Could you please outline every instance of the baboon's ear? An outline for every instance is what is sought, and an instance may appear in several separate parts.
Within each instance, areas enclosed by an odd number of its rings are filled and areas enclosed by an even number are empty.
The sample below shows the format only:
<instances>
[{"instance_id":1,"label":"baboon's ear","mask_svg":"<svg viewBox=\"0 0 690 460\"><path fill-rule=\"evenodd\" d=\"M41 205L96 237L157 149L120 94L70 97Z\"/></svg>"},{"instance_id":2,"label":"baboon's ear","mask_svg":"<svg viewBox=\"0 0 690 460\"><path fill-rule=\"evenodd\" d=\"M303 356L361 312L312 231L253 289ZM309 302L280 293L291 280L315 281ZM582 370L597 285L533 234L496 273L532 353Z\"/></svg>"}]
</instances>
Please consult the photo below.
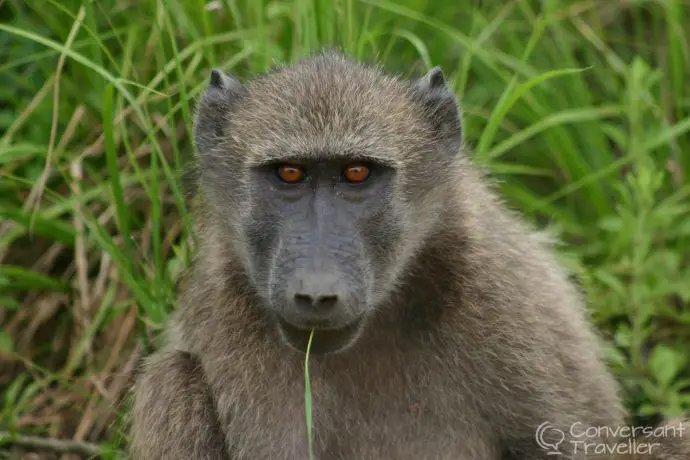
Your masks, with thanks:
<instances>
[{"instance_id":1,"label":"baboon's ear","mask_svg":"<svg viewBox=\"0 0 690 460\"><path fill-rule=\"evenodd\" d=\"M442 71L439 67L434 67L425 75L414 82L413 87L415 95L425 108L425 114L434 129L445 150L454 156L460 149L463 138L460 109L455 94L450 88Z\"/></svg>"},{"instance_id":2,"label":"baboon's ear","mask_svg":"<svg viewBox=\"0 0 690 460\"><path fill-rule=\"evenodd\" d=\"M218 69L212 69L208 86L200 98L196 113L194 127L194 135L197 148L202 155L214 149L226 134L225 130L231 115L233 104L247 91L240 81Z\"/></svg>"}]
</instances>

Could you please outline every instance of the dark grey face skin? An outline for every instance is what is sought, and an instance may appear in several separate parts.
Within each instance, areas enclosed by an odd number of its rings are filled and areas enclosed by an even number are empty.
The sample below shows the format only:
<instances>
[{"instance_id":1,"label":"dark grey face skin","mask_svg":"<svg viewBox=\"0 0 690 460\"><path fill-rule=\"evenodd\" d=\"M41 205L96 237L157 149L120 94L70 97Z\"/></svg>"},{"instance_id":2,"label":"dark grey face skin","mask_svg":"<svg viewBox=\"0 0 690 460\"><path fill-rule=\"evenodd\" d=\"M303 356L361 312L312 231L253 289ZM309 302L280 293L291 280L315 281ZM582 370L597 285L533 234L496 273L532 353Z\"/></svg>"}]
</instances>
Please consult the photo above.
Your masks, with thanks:
<instances>
[{"instance_id":1,"label":"dark grey face skin","mask_svg":"<svg viewBox=\"0 0 690 460\"><path fill-rule=\"evenodd\" d=\"M268 165L252 169L250 179L251 195L255 197L250 220L243 226L249 241L252 279L266 281L260 290L265 293L267 309L275 315L282 333L289 343L300 349L304 349L311 327L316 329L314 351L330 351L347 346L358 333L365 315L374 307L375 295L371 288L386 277L386 267L380 264L399 242L402 228L391 204L391 190L395 172L392 168L365 160L350 159L302 162L299 158L286 158L284 163ZM280 178L278 168L285 163L302 167L305 175L299 183L287 183ZM370 172L363 182L351 183L343 172L352 164L365 165ZM386 228L385 238L381 238L381 228Z\"/></svg>"},{"instance_id":2,"label":"dark grey face skin","mask_svg":"<svg viewBox=\"0 0 690 460\"><path fill-rule=\"evenodd\" d=\"M358 92L348 89L341 98L308 100L312 95L299 78L285 94L274 95L272 89L256 91L264 99L247 109L242 102L255 96L241 82L216 70L200 102L194 134L201 157L201 172L215 208L234 236L234 244L268 316L272 318L286 343L298 350L305 351L312 327L315 331L311 351L317 353L344 351L356 341L374 311L389 297L397 279L415 248L421 245L441 210L428 206L426 196L441 187L462 140L458 105L441 71L437 67L396 94L403 100L404 117L418 117L426 137L392 127L384 112L375 123L366 118L362 124L350 120L372 107L368 99L352 104L351 113L343 109ZM277 172L282 165L298 166L305 173L302 181L287 184ZM363 165L370 171L365 181L353 184L343 173L351 165ZM256 144L271 145L272 152L252 153L252 162L245 161ZM332 145L312 147L328 135ZM345 115L324 122L333 112L341 109ZM271 107L292 97L297 98L280 109ZM341 140L334 133L334 125L344 126ZM278 117L274 124L263 121L267 115ZM358 139L366 148L350 147ZM294 138L297 142L285 144L284 138ZM234 116L234 130L228 126ZM401 164L411 171L399 170Z\"/></svg>"}]
</instances>

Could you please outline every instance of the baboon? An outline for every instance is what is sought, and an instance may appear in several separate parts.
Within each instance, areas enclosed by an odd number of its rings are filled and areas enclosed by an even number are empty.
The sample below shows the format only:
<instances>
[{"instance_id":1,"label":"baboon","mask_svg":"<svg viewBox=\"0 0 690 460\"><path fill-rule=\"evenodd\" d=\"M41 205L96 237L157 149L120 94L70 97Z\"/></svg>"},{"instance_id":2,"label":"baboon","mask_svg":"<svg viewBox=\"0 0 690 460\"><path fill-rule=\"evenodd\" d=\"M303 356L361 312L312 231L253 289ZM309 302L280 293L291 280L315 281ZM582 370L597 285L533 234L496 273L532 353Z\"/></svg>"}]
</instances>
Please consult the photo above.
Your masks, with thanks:
<instances>
[{"instance_id":1,"label":"baboon","mask_svg":"<svg viewBox=\"0 0 690 460\"><path fill-rule=\"evenodd\" d=\"M578 289L556 261L550 241L502 204L478 167L472 165L465 152L459 103L439 67L414 80L393 76L378 67L354 61L338 52L323 52L272 71L246 83L215 69L197 107L194 134L199 153L198 252L162 347L147 359L133 390L131 453L132 459L281 460L323 460L483 460L548 458L534 434L542 423L550 424L541 441L553 442L576 421L588 426L618 425L625 419L616 383L605 366ZM314 330L309 362L313 423L311 444L305 417L305 349Z\"/></svg>"}]
</instances>

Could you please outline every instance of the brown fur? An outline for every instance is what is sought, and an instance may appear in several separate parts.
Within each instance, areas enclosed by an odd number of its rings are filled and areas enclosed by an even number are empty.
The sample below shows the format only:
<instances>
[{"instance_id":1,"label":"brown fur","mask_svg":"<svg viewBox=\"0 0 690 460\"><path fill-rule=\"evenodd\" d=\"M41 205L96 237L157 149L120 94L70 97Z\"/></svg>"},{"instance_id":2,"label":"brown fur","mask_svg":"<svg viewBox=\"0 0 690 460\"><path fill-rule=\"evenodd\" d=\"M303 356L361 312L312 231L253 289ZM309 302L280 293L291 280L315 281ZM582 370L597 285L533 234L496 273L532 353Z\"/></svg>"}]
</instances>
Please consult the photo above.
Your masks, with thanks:
<instances>
[{"instance_id":1,"label":"brown fur","mask_svg":"<svg viewBox=\"0 0 690 460\"><path fill-rule=\"evenodd\" d=\"M316 459L367 460L391 459L480 460L548 458L534 442L535 429L545 421L566 431L574 421L589 425L616 425L624 421L617 385L600 358L598 339L588 321L580 296L555 259L549 242L504 208L481 175L463 155L451 156L450 167L432 160L429 146L435 143L422 107L409 97L409 83L328 53L266 75L238 90L237 102L217 104L216 112L201 107L197 117L198 143L208 146L201 179L198 256L169 330L166 345L148 359L134 390L132 459L260 459L283 460L308 458L304 405L304 355L285 346L275 328L259 307L261 301L246 271L247 251L239 223L224 221L219 210L234 199L224 195L223 183L245 180L244 170L286 152L330 152L362 149L401 169L393 201L424 200L405 228L411 242L390 258L398 266L390 281L394 286L355 344L341 353L312 356L310 361ZM405 193L408 183L426 175L430 181L444 174L452 186ZM216 124L231 133L223 139L198 127Z\"/></svg>"}]
</instances>

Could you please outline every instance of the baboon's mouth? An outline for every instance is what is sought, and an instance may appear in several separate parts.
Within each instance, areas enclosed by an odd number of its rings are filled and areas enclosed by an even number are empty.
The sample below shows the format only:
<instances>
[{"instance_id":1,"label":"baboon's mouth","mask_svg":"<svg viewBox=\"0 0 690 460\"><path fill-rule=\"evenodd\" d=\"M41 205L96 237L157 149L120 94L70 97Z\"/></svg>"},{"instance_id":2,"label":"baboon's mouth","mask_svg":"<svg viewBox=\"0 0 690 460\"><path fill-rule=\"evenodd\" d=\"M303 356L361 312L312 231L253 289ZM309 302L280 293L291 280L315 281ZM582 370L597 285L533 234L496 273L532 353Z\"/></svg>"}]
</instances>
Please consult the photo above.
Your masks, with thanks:
<instances>
[{"instance_id":1,"label":"baboon's mouth","mask_svg":"<svg viewBox=\"0 0 690 460\"><path fill-rule=\"evenodd\" d=\"M363 318L360 316L346 326L337 328L314 325L314 334L310 350L310 353L316 354L331 353L341 351L353 343L359 335ZM302 352L306 352L312 328L304 326L298 327L289 323L282 319L279 319L278 326L282 336L290 346Z\"/></svg>"}]
</instances>

